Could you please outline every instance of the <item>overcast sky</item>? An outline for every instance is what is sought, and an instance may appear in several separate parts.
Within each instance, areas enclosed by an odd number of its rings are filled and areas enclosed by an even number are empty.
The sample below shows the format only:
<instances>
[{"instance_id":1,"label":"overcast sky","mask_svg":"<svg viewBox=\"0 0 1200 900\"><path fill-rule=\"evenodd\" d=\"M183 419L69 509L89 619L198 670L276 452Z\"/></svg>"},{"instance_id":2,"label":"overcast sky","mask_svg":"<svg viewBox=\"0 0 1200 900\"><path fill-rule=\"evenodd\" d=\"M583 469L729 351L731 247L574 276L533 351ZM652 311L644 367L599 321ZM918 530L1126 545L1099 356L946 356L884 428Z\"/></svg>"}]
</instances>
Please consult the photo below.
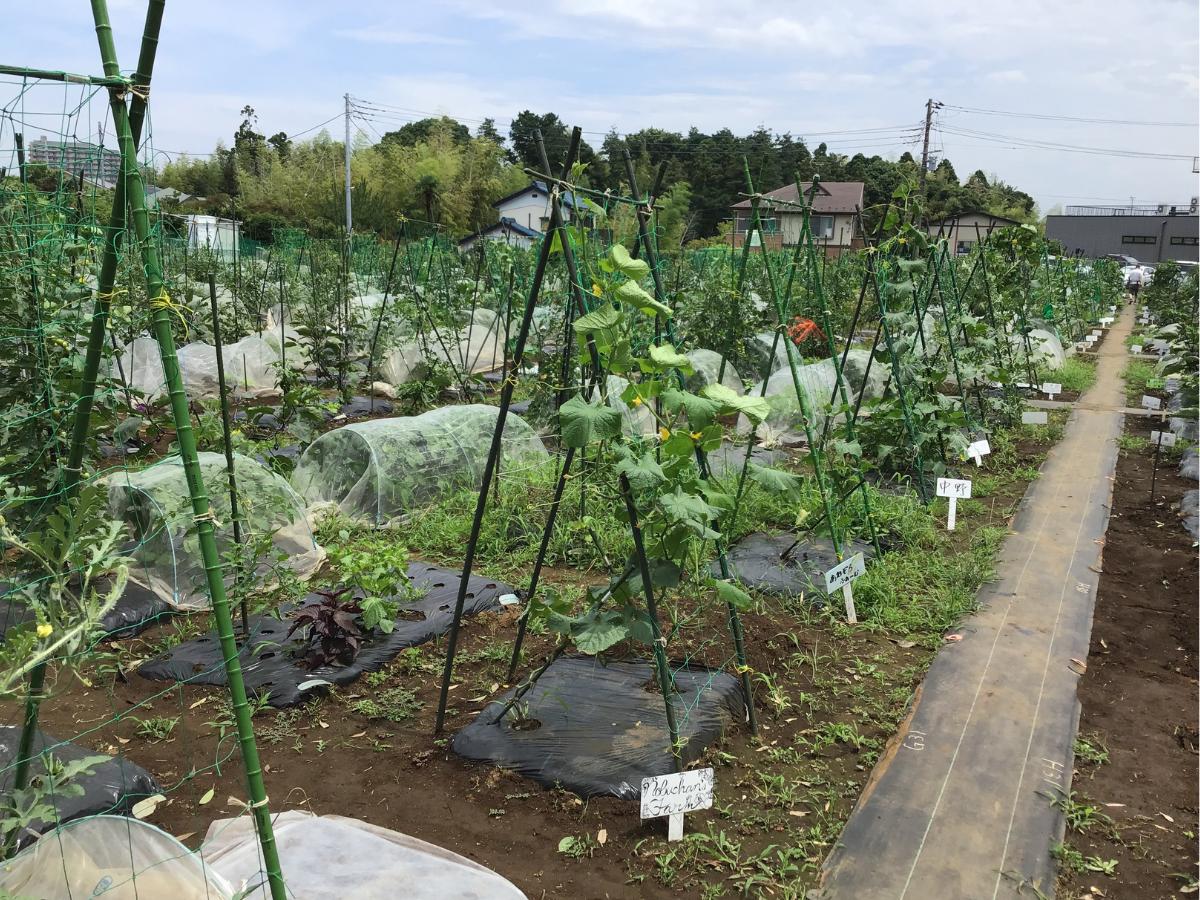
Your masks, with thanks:
<instances>
[{"instance_id":1,"label":"overcast sky","mask_svg":"<svg viewBox=\"0 0 1200 900\"><path fill-rule=\"evenodd\" d=\"M506 132L508 119L521 109L556 112L595 145L611 126L623 132L646 127L787 131L843 153L918 154L926 98L942 101L932 144L964 177L980 167L1034 194L1043 211L1057 204L1185 202L1199 192L1191 158L1197 150L1199 4L1194 0L951 3L922 0L853 0L804 12L796 2L730 2L726 0L541 0L535 3L272 0L171 1L167 5L152 93L152 141L161 152L209 152L218 138L229 142L245 103L257 108L260 131L295 134L339 115L345 91L376 110L354 125L369 138L429 113L446 113L471 126L489 116ZM74 0L42 0L6 17L0 36L0 63L99 73L98 49L86 5ZM79 105L82 88L53 86L26 91L4 78L0 99L30 138L60 129L64 109ZM139 0L109 0L121 63L128 70L136 60L145 4ZM1186 159L1126 157L1020 146L1032 142L1182 156ZM70 119L72 131L85 138L107 119L99 101ZM1187 127L1074 122L1028 115L1181 123ZM0 165L7 164L13 123L0 120ZM1022 116L985 115L956 107L1017 112ZM336 118L325 127L340 138L342 122Z\"/></svg>"}]
</instances>

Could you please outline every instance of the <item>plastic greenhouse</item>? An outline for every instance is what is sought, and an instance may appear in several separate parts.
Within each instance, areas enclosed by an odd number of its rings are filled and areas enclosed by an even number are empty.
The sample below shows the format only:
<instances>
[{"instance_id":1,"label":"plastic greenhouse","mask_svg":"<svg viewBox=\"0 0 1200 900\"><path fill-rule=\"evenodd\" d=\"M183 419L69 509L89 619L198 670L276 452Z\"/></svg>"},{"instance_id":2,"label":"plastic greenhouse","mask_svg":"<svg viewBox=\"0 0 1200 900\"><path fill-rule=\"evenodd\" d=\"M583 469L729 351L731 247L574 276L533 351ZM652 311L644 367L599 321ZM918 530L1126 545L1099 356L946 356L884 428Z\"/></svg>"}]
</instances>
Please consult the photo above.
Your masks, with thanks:
<instances>
[{"instance_id":1,"label":"plastic greenhouse","mask_svg":"<svg viewBox=\"0 0 1200 900\"><path fill-rule=\"evenodd\" d=\"M803 418L790 367L785 366L773 374L767 381L765 396L772 408L764 426L775 439L796 440L803 435ZM841 396L835 397L836 371L833 359L825 359L817 362L796 367L797 379L806 396L812 428L823 428L832 397L839 404ZM843 378L848 399L853 403L861 391L865 400L882 397L887 381L887 367L876 362L872 366L868 377L866 371L870 353L865 350L851 350L846 357L843 368ZM737 426L740 434L750 431L750 421L741 415ZM747 392L752 396L758 396L763 388L760 382Z\"/></svg>"},{"instance_id":2,"label":"plastic greenhouse","mask_svg":"<svg viewBox=\"0 0 1200 900\"><path fill-rule=\"evenodd\" d=\"M379 524L453 491L480 487L499 409L485 405L462 405L439 408L417 416L373 420L351 424L322 435L306 449L292 476L293 486L309 504L332 502L347 516ZM548 459L548 453L532 427L519 417L509 413L504 424L501 471L541 465Z\"/></svg>"},{"instance_id":3,"label":"plastic greenhouse","mask_svg":"<svg viewBox=\"0 0 1200 900\"><path fill-rule=\"evenodd\" d=\"M125 522L133 544L130 578L149 589L177 609L199 609L209 604L204 573L183 466L176 456L139 471L121 471L105 477L110 511L117 520ZM272 533L272 544L293 571L302 576L312 573L323 557L323 551L317 546L306 518L303 502L283 478L246 456L233 455L243 537ZM198 457L202 476L218 525L216 532L218 548L223 555L233 543L226 464L223 455L201 452ZM264 569L272 561L263 560Z\"/></svg>"}]
</instances>

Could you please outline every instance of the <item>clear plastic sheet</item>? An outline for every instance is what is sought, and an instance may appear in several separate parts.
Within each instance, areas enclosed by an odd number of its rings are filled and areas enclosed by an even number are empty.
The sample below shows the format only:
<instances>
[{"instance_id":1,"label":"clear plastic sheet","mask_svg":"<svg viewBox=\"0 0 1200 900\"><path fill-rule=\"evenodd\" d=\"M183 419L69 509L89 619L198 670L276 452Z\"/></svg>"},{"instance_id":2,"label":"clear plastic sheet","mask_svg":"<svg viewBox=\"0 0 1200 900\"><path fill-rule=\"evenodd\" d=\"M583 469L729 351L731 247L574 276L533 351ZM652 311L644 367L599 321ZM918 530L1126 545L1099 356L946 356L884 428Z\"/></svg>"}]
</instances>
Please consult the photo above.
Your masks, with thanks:
<instances>
[{"instance_id":1,"label":"clear plastic sheet","mask_svg":"<svg viewBox=\"0 0 1200 900\"><path fill-rule=\"evenodd\" d=\"M536 727L513 727L516 720L512 713L496 724L495 719L515 689L492 702L452 740L452 750L465 758L514 770L548 788L561 786L584 797L610 795L630 801L640 797L641 778L673 772L665 707L650 661L611 661L605 664L593 656L565 656L555 661L521 700L522 725L536 723ZM671 665L677 692L673 695L685 764L700 758L733 722L742 722L746 711L739 681L725 672Z\"/></svg>"},{"instance_id":2,"label":"clear plastic sheet","mask_svg":"<svg viewBox=\"0 0 1200 900\"><path fill-rule=\"evenodd\" d=\"M436 845L352 818L333 815L317 816L306 811L290 810L273 817L273 829L288 894L302 900L395 900L401 896L407 900L524 900L525 895L510 882L485 867ZM245 900L269 900L270 894L252 821L245 817L212 822L205 838L204 860L238 890L249 889Z\"/></svg>"},{"instance_id":3,"label":"clear plastic sheet","mask_svg":"<svg viewBox=\"0 0 1200 900\"><path fill-rule=\"evenodd\" d=\"M248 336L232 344L223 346L222 354L227 388L236 395L254 398L263 398L278 394L277 376L278 352L265 340L256 336ZM176 352L187 395L195 399L219 396L219 386L216 347L200 342L193 342L182 347Z\"/></svg>"},{"instance_id":4,"label":"clear plastic sheet","mask_svg":"<svg viewBox=\"0 0 1200 900\"><path fill-rule=\"evenodd\" d=\"M1030 358L1034 366L1040 366L1053 370L1061 368L1065 361L1065 353L1061 342L1056 335L1044 329L1034 329L1028 334ZM1018 355L1020 360L1024 362L1025 344L1020 335L1015 335L1013 339L1014 343L1014 350Z\"/></svg>"},{"instance_id":5,"label":"clear plastic sheet","mask_svg":"<svg viewBox=\"0 0 1200 900\"><path fill-rule=\"evenodd\" d=\"M1188 447L1183 453L1179 468L1179 473L1181 477L1190 479L1195 481L1200 479L1200 456L1196 447Z\"/></svg>"},{"instance_id":6,"label":"clear plastic sheet","mask_svg":"<svg viewBox=\"0 0 1200 900\"><path fill-rule=\"evenodd\" d=\"M90 898L103 896L107 900L228 900L235 894L230 884L174 837L143 821L120 816L98 815L66 824L0 866L0 893L7 897L30 898Z\"/></svg>"},{"instance_id":7,"label":"clear plastic sheet","mask_svg":"<svg viewBox=\"0 0 1200 900\"><path fill-rule=\"evenodd\" d=\"M108 491L110 513L125 524L133 545L130 579L148 588L176 609L201 609L209 602L196 528L183 467L178 457L172 457L143 470L114 472L103 479ZM234 466L244 537L271 532L273 548L284 556L287 565L301 577L311 573L323 558L306 519L304 503L283 478L248 457L234 453ZM219 552L224 555L233 544L233 532L225 457L217 453L198 453L200 472L217 522L216 535Z\"/></svg>"},{"instance_id":8,"label":"clear plastic sheet","mask_svg":"<svg viewBox=\"0 0 1200 900\"><path fill-rule=\"evenodd\" d=\"M292 476L292 484L307 503L333 502L347 516L379 524L456 490L480 487L499 409L485 405L459 405L436 409L414 417L379 419L348 425L322 435L305 450ZM534 430L517 415L507 415L501 446L501 472L541 465L549 456Z\"/></svg>"},{"instance_id":9,"label":"clear plastic sheet","mask_svg":"<svg viewBox=\"0 0 1200 900\"><path fill-rule=\"evenodd\" d=\"M126 813L138 801L159 792L158 784L149 772L122 756L116 756L94 766L91 775L83 775L73 781L85 791L82 795L60 795L47 799L55 809L57 821L36 821L29 826L34 831L41 832L73 819L105 813ZM47 749L54 758L63 763L72 762L89 757L106 755L69 742L63 742L37 729L33 736L32 752L37 755L30 765L31 778L45 774L44 753ZM0 794L7 797L12 785L21 728L15 725L0 725ZM19 839L22 845L30 838L27 831Z\"/></svg>"}]
</instances>

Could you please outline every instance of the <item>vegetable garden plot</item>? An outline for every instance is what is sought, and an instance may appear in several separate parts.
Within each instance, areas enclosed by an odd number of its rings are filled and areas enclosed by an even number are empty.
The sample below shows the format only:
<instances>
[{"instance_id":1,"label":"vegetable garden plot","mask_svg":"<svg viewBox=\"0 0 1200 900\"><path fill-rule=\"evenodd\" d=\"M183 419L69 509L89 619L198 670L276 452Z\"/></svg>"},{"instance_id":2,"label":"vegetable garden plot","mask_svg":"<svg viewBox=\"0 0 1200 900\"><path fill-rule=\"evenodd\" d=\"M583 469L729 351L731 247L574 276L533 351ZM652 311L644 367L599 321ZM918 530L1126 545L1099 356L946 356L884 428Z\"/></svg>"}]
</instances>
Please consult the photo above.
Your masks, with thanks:
<instances>
[{"instance_id":1,"label":"vegetable garden plot","mask_svg":"<svg viewBox=\"0 0 1200 900\"><path fill-rule=\"evenodd\" d=\"M103 813L126 813L140 800L159 792L159 786L150 773L123 757L98 754L78 745L61 741L36 729L31 746L32 777L45 785L44 800L54 812L49 818L43 811L30 816L27 827L35 833L40 833L70 820ZM22 730L19 726L0 725L0 795L9 796L13 786L14 769ZM26 845L32 838L28 831L16 835L19 845ZM47 755L52 761L48 768Z\"/></svg>"},{"instance_id":2,"label":"vegetable garden plot","mask_svg":"<svg viewBox=\"0 0 1200 900\"><path fill-rule=\"evenodd\" d=\"M288 707L307 700L328 686L349 684L365 673L380 670L406 648L424 643L444 633L449 627L460 582L459 574L424 563L412 562L407 569L413 588L424 593L417 600L400 604L400 612L390 633L370 632L350 664L305 668L304 659L309 642L288 634L292 622L287 614L297 607L281 608L279 617L265 615L250 617L250 635L242 644L239 655L247 688L256 693L268 695L271 706ZM226 684L219 641L211 633L181 644L163 656L145 663L138 672L146 678L200 684ZM473 575L468 581L466 615L499 609L501 597L514 594L513 587ZM318 595L310 595L305 602L321 599Z\"/></svg>"},{"instance_id":3,"label":"vegetable garden plot","mask_svg":"<svg viewBox=\"0 0 1200 900\"><path fill-rule=\"evenodd\" d=\"M462 757L514 770L548 788L561 786L584 797L610 795L630 801L639 798L642 778L674 771L674 759L665 740L668 720L651 661L606 661L584 656L567 656L557 659L499 723L495 720L516 691L510 691L487 706L472 723L456 734L450 747ZM733 723L745 720L745 707L740 683L724 672L673 664L673 705L680 721L681 756L685 765L701 757Z\"/></svg>"},{"instance_id":4,"label":"vegetable garden plot","mask_svg":"<svg viewBox=\"0 0 1200 900\"><path fill-rule=\"evenodd\" d=\"M182 464L176 456L142 470L118 472L105 477L111 516L124 523L133 542L131 577L177 609L200 609L208 605L204 590L204 565L201 557ZM263 571L280 560L299 576L310 574L324 557L309 528L302 501L283 478L248 458L235 453L234 468L238 486L239 511L244 538L270 534L271 552L280 558L257 560ZM225 553L234 541L225 458L213 453L200 453L199 466L216 517L218 545Z\"/></svg>"},{"instance_id":5,"label":"vegetable garden plot","mask_svg":"<svg viewBox=\"0 0 1200 900\"><path fill-rule=\"evenodd\" d=\"M292 484L308 504L333 503L350 518L380 524L457 489L479 487L498 414L497 408L478 404L435 409L418 416L376 420L352 424L322 435L305 450L293 474ZM502 443L503 466L506 471L544 464L549 456L533 428L512 415L506 420Z\"/></svg>"}]
</instances>

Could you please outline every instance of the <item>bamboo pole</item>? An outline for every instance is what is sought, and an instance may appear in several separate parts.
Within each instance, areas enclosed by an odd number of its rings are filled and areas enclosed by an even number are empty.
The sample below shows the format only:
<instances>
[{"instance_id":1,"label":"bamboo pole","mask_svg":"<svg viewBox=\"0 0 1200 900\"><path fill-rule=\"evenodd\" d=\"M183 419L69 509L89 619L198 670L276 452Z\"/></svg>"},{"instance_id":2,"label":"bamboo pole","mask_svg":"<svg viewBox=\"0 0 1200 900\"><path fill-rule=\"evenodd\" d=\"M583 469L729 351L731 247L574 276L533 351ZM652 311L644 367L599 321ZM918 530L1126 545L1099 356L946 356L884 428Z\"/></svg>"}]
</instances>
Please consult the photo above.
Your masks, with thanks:
<instances>
[{"instance_id":1,"label":"bamboo pole","mask_svg":"<svg viewBox=\"0 0 1200 900\"><path fill-rule=\"evenodd\" d=\"M172 315L178 311L164 290L161 263L155 246L150 239L150 225L129 115L122 91L110 91L110 107L120 144L125 185L135 237L139 245L153 317L153 326L160 350L184 473L186 478L215 621L223 656L247 781L250 802L273 900L286 900L286 889L281 870L242 672L215 537L213 517L199 465L195 439L172 334ZM106 0L91 0L95 29L106 76L120 74Z\"/></svg>"}]
</instances>

